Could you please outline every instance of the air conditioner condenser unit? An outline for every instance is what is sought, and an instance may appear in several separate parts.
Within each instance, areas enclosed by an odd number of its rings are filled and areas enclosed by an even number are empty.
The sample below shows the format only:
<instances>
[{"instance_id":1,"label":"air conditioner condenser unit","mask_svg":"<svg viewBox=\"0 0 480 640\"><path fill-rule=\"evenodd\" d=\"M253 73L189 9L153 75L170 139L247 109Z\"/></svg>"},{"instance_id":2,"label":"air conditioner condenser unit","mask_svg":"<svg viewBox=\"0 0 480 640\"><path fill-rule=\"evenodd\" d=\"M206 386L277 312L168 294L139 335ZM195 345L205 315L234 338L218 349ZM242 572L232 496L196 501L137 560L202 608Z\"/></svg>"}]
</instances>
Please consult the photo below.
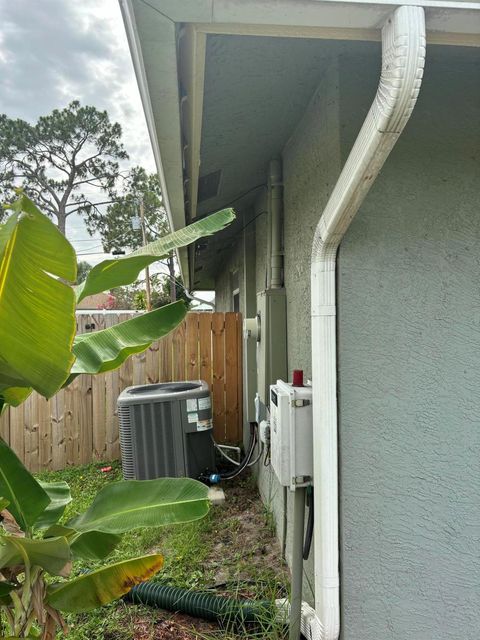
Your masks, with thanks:
<instances>
[{"instance_id":1,"label":"air conditioner condenser unit","mask_svg":"<svg viewBox=\"0 0 480 640\"><path fill-rule=\"evenodd\" d=\"M198 380L144 385L128 387L118 397L118 408L123 475L125 479L151 479L161 477L196 477L215 470L215 456L212 435L212 411L210 390L206 382Z\"/></svg>"}]
</instances>

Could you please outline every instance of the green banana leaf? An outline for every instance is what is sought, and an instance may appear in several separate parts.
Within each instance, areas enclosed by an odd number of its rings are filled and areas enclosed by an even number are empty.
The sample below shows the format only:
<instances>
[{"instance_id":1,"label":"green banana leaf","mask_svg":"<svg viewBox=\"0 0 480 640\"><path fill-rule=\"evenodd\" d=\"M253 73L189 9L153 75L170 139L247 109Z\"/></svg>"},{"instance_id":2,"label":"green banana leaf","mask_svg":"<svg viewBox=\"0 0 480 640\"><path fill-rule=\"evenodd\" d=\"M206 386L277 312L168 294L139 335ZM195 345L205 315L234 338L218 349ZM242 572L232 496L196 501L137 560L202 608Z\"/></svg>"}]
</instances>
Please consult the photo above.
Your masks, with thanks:
<instances>
[{"instance_id":1,"label":"green banana leaf","mask_svg":"<svg viewBox=\"0 0 480 640\"><path fill-rule=\"evenodd\" d=\"M75 295L72 287L61 280L74 281L76 276L76 255L71 245L54 224L35 207L31 200L23 195L12 205L14 212L0 229L0 384L4 387L32 387L47 398L53 396L66 379L74 360L71 350L75 329Z\"/></svg>"},{"instance_id":2,"label":"green banana leaf","mask_svg":"<svg viewBox=\"0 0 480 640\"><path fill-rule=\"evenodd\" d=\"M72 558L68 541L63 537L45 539L36 539L7 536L0 536L0 568L26 564L26 557L31 566L35 565L41 567L51 574L66 577L70 574Z\"/></svg>"},{"instance_id":3,"label":"green banana leaf","mask_svg":"<svg viewBox=\"0 0 480 640\"><path fill-rule=\"evenodd\" d=\"M65 536L69 543L74 559L99 560L103 559L111 553L121 541L121 536L113 534L97 531L90 531L79 533L75 529L58 525L54 525L45 532L45 537Z\"/></svg>"},{"instance_id":4,"label":"green banana leaf","mask_svg":"<svg viewBox=\"0 0 480 640\"><path fill-rule=\"evenodd\" d=\"M155 527L173 524L190 522L204 517L209 511L208 488L203 484L190 478L163 478L155 480L123 481L110 484L102 488L87 511L67 522L67 526L80 531L94 530L117 534L142 527Z\"/></svg>"},{"instance_id":5,"label":"green banana leaf","mask_svg":"<svg viewBox=\"0 0 480 640\"><path fill-rule=\"evenodd\" d=\"M85 281L76 287L77 301L81 301L85 297L116 287L130 284L135 281L142 269L168 255L171 250L188 245L200 238L211 235L223 229L235 219L234 209L225 209L165 236L123 257L103 261L91 269Z\"/></svg>"},{"instance_id":6,"label":"green banana leaf","mask_svg":"<svg viewBox=\"0 0 480 640\"><path fill-rule=\"evenodd\" d=\"M50 498L46 492L27 470L15 454L4 441L0 439L0 495L9 501L9 510L23 531L25 531L34 524L37 519L50 503Z\"/></svg>"},{"instance_id":7,"label":"green banana leaf","mask_svg":"<svg viewBox=\"0 0 480 640\"><path fill-rule=\"evenodd\" d=\"M6 581L0 581L0 598L4 598L6 596L13 590L19 587L18 586L18 585L13 584Z\"/></svg>"},{"instance_id":8,"label":"green banana leaf","mask_svg":"<svg viewBox=\"0 0 480 640\"><path fill-rule=\"evenodd\" d=\"M110 555L122 540L121 536L114 534L97 531L88 531L83 533L79 533L74 536L70 544L72 553L75 559L97 560L101 560Z\"/></svg>"},{"instance_id":9,"label":"green banana leaf","mask_svg":"<svg viewBox=\"0 0 480 640\"><path fill-rule=\"evenodd\" d=\"M182 300L147 313L139 315L106 329L92 333L80 334L76 337L73 349L76 359L71 371L69 382L79 374L96 374L112 370L120 366L130 355L144 351L154 341L166 335L182 321L186 314L186 307Z\"/></svg>"},{"instance_id":10,"label":"green banana leaf","mask_svg":"<svg viewBox=\"0 0 480 640\"><path fill-rule=\"evenodd\" d=\"M72 500L69 486L65 481L49 482L37 481L50 498L50 503L35 522L35 527L39 529L47 528L58 522L62 515L66 507Z\"/></svg>"},{"instance_id":11,"label":"green banana leaf","mask_svg":"<svg viewBox=\"0 0 480 640\"><path fill-rule=\"evenodd\" d=\"M33 389L29 387L10 387L7 385L0 385L0 415L4 408L8 405L14 406L18 406L26 400L31 393L32 393Z\"/></svg>"},{"instance_id":12,"label":"green banana leaf","mask_svg":"<svg viewBox=\"0 0 480 640\"><path fill-rule=\"evenodd\" d=\"M99 607L119 598L129 592L133 586L150 578L160 570L163 564L163 558L159 555L150 555L121 562L105 567L64 583L58 583L48 588L47 603L56 609L68 613L78 613L88 611Z\"/></svg>"}]
</instances>

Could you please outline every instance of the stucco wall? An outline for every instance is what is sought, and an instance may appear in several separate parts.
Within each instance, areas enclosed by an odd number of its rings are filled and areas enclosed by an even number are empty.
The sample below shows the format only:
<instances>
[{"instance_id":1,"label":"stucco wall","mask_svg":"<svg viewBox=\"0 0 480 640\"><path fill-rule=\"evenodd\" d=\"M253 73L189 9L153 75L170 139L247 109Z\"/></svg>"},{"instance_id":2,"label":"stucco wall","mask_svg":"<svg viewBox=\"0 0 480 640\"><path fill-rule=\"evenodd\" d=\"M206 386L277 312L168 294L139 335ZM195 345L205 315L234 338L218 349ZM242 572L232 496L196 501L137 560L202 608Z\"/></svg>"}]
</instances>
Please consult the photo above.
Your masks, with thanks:
<instances>
[{"instance_id":1,"label":"stucco wall","mask_svg":"<svg viewBox=\"0 0 480 640\"><path fill-rule=\"evenodd\" d=\"M232 284L232 273L238 269L239 284L243 278L243 239L240 237L233 249L230 249L221 256L222 268L218 271L215 282L215 310L224 312L233 311ZM242 310L244 306L244 288L240 286L240 309Z\"/></svg>"},{"instance_id":2,"label":"stucco wall","mask_svg":"<svg viewBox=\"0 0 480 640\"><path fill-rule=\"evenodd\" d=\"M339 262L339 361L341 481L342 640L475 640L479 638L480 620L480 195L480 85L478 54L472 49L462 58L460 50L429 48L424 82L413 117L340 247ZM343 139L345 150L358 127L350 108L352 96L366 107L376 83L375 73L368 74L360 63L341 72Z\"/></svg>"}]
</instances>

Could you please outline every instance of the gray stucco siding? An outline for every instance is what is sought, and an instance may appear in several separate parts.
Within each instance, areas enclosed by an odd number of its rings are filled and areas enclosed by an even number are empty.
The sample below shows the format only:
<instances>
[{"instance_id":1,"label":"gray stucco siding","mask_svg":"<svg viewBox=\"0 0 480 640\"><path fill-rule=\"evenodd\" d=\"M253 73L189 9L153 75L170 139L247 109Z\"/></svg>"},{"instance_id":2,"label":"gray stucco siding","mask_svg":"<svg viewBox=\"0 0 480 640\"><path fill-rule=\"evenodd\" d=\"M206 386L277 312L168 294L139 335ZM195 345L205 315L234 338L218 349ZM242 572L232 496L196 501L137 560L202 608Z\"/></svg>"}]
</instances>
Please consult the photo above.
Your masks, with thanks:
<instances>
[{"instance_id":1,"label":"gray stucco siding","mask_svg":"<svg viewBox=\"0 0 480 640\"><path fill-rule=\"evenodd\" d=\"M459 68L451 68L444 56L434 50L428 62L421 94L411 120L342 243L338 263L338 315L342 624L342 640L400 639L427 640L477 639L480 627L480 288L479 148L480 96L478 77L469 74L468 54ZM354 74L344 76L345 97L354 94L365 104L374 79L365 82L365 72L357 82Z\"/></svg>"}]
</instances>

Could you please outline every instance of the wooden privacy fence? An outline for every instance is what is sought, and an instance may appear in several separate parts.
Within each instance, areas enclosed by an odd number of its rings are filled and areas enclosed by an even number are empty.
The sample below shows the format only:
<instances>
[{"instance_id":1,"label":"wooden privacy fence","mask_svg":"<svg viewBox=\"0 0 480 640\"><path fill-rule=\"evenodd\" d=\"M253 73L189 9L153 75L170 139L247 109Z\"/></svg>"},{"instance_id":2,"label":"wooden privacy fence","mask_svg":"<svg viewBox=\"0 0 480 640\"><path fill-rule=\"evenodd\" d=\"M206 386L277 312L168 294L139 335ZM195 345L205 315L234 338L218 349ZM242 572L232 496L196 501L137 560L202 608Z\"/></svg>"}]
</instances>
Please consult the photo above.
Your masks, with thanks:
<instances>
[{"instance_id":1,"label":"wooden privacy fence","mask_svg":"<svg viewBox=\"0 0 480 640\"><path fill-rule=\"evenodd\" d=\"M242 427L242 321L239 313L202 313L190 312L182 324L165 338L155 343L145 352L130 358L116 371L96 376L80 376L70 385L48 401L34 392L21 407L9 409L0 419L0 435L14 450L27 467L33 472L45 469L60 469L73 465L119 458L120 452L116 401L119 394L125 387L136 384L202 379L211 385L214 433L216 441L235 443L241 441ZM132 312L99 312L77 314L78 332L102 329L132 317Z\"/></svg>"}]
</instances>

